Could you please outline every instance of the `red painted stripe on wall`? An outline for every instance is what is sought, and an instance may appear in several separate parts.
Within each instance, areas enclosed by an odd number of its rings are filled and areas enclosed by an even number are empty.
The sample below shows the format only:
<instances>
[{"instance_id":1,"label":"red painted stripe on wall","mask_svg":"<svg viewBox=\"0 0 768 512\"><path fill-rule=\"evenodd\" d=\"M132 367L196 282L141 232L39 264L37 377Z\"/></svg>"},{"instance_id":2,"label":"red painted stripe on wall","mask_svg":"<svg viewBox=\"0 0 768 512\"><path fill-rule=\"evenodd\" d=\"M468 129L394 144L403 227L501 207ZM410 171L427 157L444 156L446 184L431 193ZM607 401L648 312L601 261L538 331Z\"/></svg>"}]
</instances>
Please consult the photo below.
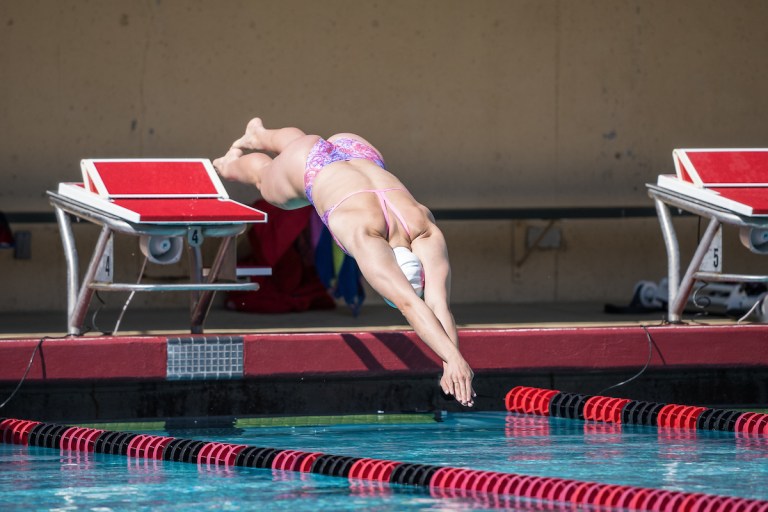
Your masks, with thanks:
<instances>
[{"instance_id":1,"label":"red painted stripe on wall","mask_svg":"<svg viewBox=\"0 0 768 512\"><path fill-rule=\"evenodd\" d=\"M569 369L639 368L648 359L649 341L643 328L634 326L611 328L460 330L460 348L475 371L551 369ZM331 333L327 334L245 335L244 340L244 372L246 376L284 375L295 374L372 373L394 371L424 372L439 369L440 362L412 331L388 333ZM764 350L768 337L768 326L669 326L648 328L653 340L650 368L768 366L768 351Z\"/></svg>"},{"instance_id":2,"label":"red painted stripe on wall","mask_svg":"<svg viewBox=\"0 0 768 512\"><path fill-rule=\"evenodd\" d=\"M26 380L132 379L166 379L166 339L162 337L74 337L63 339L46 339L35 356ZM29 362L31 356L39 340L1 340L0 345L0 381L15 381L21 378Z\"/></svg>"},{"instance_id":3,"label":"red painted stripe on wall","mask_svg":"<svg viewBox=\"0 0 768 512\"><path fill-rule=\"evenodd\" d=\"M461 333L460 344L471 365L485 369L587 368L636 368L647 360L649 348L648 339L642 327L590 328L564 329L523 329L499 331L466 331ZM768 366L768 352L764 348L768 342L768 325L726 326L683 326L648 327L653 343L651 368L700 367Z\"/></svg>"},{"instance_id":4,"label":"red painted stripe on wall","mask_svg":"<svg viewBox=\"0 0 768 512\"><path fill-rule=\"evenodd\" d=\"M343 373L380 373L396 371L424 372L438 370L441 366L440 360L411 332L388 332L384 333L341 333L270 335L248 335L244 337L244 375L257 376L291 374Z\"/></svg>"}]
</instances>

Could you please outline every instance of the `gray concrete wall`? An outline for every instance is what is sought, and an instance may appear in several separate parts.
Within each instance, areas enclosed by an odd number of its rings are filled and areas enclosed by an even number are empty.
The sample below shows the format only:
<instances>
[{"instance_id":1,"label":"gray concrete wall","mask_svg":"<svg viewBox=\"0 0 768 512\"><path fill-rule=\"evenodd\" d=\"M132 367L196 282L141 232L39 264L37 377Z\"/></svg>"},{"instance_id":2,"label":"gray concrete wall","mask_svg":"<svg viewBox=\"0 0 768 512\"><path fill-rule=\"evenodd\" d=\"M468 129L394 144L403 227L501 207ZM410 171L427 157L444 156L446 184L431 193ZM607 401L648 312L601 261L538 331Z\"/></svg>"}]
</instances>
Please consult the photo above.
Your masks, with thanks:
<instances>
[{"instance_id":1,"label":"gray concrete wall","mask_svg":"<svg viewBox=\"0 0 768 512\"><path fill-rule=\"evenodd\" d=\"M758 1L500 0L496 1L216 0L0 0L0 211L49 211L43 191L79 177L78 161L85 157L216 157L226 149L252 115L261 115L269 125L297 125L315 134L358 131L382 149L392 170L430 207L651 206L643 185L672 170L671 152L674 147L766 147L768 68L760 64L768 48L768 3ZM521 235L532 222L444 222L454 266L455 301L627 300L636 280L662 278L666 268L661 236L655 219L558 222L564 242L559 249L532 253L522 266L515 265L525 254ZM33 231L33 258L15 261L9 251L0 251L0 307L7 310L64 308L64 267L56 226L12 226ZM726 270L758 269L762 262L736 245L735 236L726 236ZM698 226L691 220L679 221L687 249L692 245ZM229 185L231 195L248 203L258 195L246 187ZM78 228L84 253L95 236L85 227ZM125 261L135 256L135 244L125 241ZM185 298L162 297L161 304L184 304ZM184 269L163 269L174 276Z\"/></svg>"}]
</instances>

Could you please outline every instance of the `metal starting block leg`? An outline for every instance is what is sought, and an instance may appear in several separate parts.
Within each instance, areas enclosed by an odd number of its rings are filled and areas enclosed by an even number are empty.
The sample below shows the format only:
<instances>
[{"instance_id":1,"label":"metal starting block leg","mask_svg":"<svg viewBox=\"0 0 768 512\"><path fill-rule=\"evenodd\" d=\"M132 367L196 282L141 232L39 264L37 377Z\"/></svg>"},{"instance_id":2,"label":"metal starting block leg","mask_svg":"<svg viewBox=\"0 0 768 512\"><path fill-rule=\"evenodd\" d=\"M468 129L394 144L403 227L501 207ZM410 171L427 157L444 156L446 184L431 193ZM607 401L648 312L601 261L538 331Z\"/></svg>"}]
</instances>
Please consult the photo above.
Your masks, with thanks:
<instances>
[{"instance_id":1,"label":"metal starting block leg","mask_svg":"<svg viewBox=\"0 0 768 512\"><path fill-rule=\"evenodd\" d=\"M720 222L716 218L711 218L708 227L700 241L687 270L675 294L672 294L670 284L670 289L668 309L669 322L673 323L679 323L684 309L692 289L703 260L720 226Z\"/></svg>"},{"instance_id":2,"label":"metal starting block leg","mask_svg":"<svg viewBox=\"0 0 768 512\"><path fill-rule=\"evenodd\" d=\"M78 256L71 228L71 222L69 214L57 207L55 207L56 215L62 236L62 240L67 266L67 335L80 335L83 322L94 291L90 286L94 279L112 233L111 229L105 224L102 228L87 270L84 276L82 285L78 286Z\"/></svg>"},{"instance_id":3,"label":"metal starting block leg","mask_svg":"<svg viewBox=\"0 0 768 512\"><path fill-rule=\"evenodd\" d=\"M61 235L67 270L67 334L79 334L79 330L73 326L72 322L73 312L77 301L78 291L78 258L71 226L70 215L57 206L54 208Z\"/></svg>"},{"instance_id":4,"label":"metal starting block leg","mask_svg":"<svg viewBox=\"0 0 768 512\"><path fill-rule=\"evenodd\" d=\"M77 295L77 299L71 315L69 319L69 334L81 335L81 329L94 292L92 285L94 283L96 274L110 238L112 235L112 230L105 224L102 228L87 269Z\"/></svg>"},{"instance_id":5,"label":"metal starting block leg","mask_svg":"<svg viewBox=\"0 0 768 512\"><path fill-rule=\"evenodd\" d=\"M676 323L680 322L680 312L676 313L672 309L673 298L677 298L680 280L679 276L680 268L680 255L679 246L670 211L668 206L656 197L655 204L664 239L667 256L668 288L668 321L672 323Z\"/></svg>"},{"instance_id":6,"label":"metal starting block leg","mask_svg":"<svg viewBox=\"0 0 768 512\"><path fill-rule=\"evenodd\" d=\"M221 240L216 256L207 276L206 283L214 283L218 278L222 270L226 263L230 263L229 268L234 269L234 260L236 259L234 237L226 237ZM209 312L215 290L205 290L196 294L193 298L191 317L191 334L202 334L204 322ZM196 266L194 270L196 278L202 280L202 261L199 255L199 247L194 247L193 250ZM233 274L231 277L234 282L235 277ZM232 261L227 262L228 259Z\"/></svg>"}]
</instances>

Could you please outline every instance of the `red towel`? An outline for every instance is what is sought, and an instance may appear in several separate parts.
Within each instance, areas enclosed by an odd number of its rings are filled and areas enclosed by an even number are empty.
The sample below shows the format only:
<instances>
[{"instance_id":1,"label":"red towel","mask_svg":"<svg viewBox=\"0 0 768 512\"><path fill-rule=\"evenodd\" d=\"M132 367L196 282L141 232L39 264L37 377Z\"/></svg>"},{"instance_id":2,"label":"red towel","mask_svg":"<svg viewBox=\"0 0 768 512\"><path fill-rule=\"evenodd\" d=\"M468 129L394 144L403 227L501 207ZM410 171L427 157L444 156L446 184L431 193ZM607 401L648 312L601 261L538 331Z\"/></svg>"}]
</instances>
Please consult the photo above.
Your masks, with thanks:
<instances>
[{"instance_id":1,"label":"red towel","mask_svg":"<svg viewBox=\"0 0 768 512\"><path fill-rule=\"evenodd\" d=\"M254 224L247 233L251 249L250 256L240 261L239 266L264 266L272 268L272 276L253 276L251 280L260 284L260 290L251 292L228 292L226 303L228 309L251 312L272 313L295 312L316 309L333 309L336 303L318 277L314 264L313 248L310 239L309 218L315 214L313 208L309 207L293 210L283 210L262 200L255 202L254 207L268 213L268 223Z\"/></svg>"},{"instance_id":2,"label":"red towel","mask_svg":"<svg viewBox=\"0 0 768 512\"><path fill-rule=\"evenodd\" d=\"M0 211L0 248L14 248L14 237L12 231L8 222L4 214Z\"/></svg>"}]
</instances>

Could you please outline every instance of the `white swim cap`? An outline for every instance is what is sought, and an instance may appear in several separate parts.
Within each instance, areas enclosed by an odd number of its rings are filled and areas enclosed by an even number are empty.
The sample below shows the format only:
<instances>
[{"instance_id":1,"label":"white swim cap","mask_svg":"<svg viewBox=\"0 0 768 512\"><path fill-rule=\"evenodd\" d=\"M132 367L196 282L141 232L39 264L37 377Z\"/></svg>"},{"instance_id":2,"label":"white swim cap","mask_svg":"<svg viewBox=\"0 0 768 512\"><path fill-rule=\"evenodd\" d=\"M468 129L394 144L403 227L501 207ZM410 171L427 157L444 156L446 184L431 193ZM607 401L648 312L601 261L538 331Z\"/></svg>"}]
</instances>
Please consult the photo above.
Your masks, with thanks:
<instances>
[{"instance_id":1,"label":"white swim cap","mask_svg":"<svg viewBox=\"0 0 768 512\"><path fill-rule=\"evenodd\" d=\"M408 249L404 247L395 247L393 250L397 262L405 276L413 288L415 292L419 297L423 297L425 281L425 277L423 267L419 258ZM385 298L385 302L391 306L396 307L395 305Z\"/></svg>"}]
</instances>

